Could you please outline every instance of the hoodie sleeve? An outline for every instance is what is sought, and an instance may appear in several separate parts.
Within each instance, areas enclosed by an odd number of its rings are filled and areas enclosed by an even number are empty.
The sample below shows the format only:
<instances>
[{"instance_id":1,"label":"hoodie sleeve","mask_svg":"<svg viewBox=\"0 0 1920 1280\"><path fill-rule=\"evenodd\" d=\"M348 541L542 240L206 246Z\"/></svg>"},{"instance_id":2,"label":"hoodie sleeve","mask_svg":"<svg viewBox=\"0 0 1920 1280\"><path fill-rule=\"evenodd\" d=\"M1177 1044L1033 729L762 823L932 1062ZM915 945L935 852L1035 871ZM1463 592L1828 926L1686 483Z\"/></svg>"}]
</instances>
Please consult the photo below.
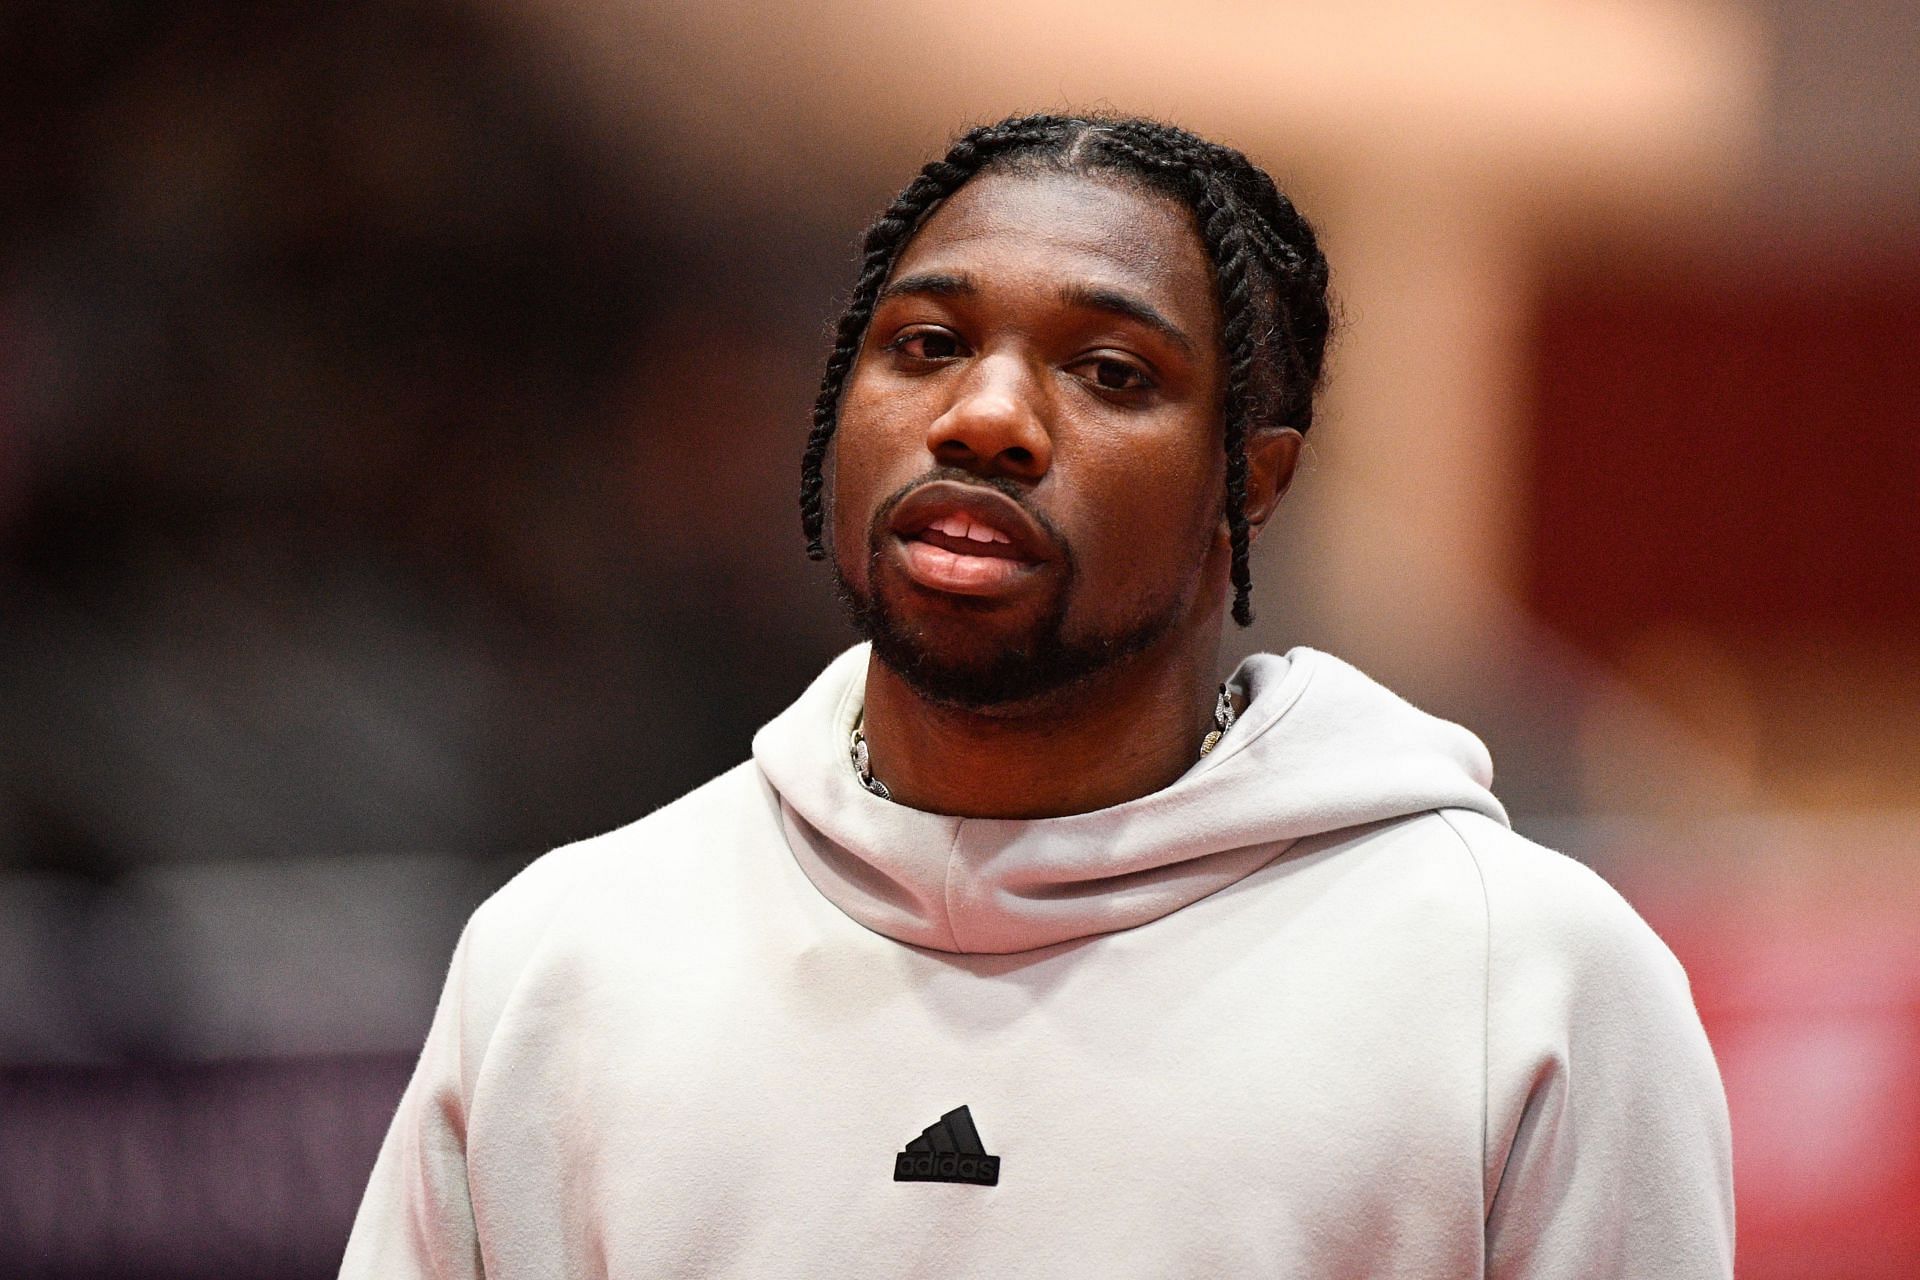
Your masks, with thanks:
<instances>
[{"instance_id":1,"label":"hoodie sleeve","mask_svg":"<svg viewBox=\"0 0 1920 1280\"><path fill-rule=\"evenodd\" d=\"M1484 817L1449 812L1475 860L1487 895L1488 925L1485 1175L1486 1275L1492 1280L1662 1276L1668 1280L1732 1280L1734 1227L1729 1117L1720 1077L1681 966L1666 945L1610 885L1578 862L1532 844Z\"/></svg>"},{"instance_id":2,"label":"hoodie sleeve","mask_svg":"<svg viewBox=\"0 0 1920 1280\"><path fill-rule=\"evenodd\" d=\"M418 1063L383 1142L351 1232L340 1274L342 1280L477 1280L484 1276L482 1227L470 1195L468 1176L469 1117L475 1088L488 1045L534 951L594 845L589 842L554 851L534 861L475 911L460 936Z\"/></svg>"},{"instance_id":3,"label":"hoodie sleeve","mask_svg":"<svg viewBox=\"0 0 1920 1280\"><path fill-rule=\"evenodd\" d=\"M471 919L457 944L422 1053L385 1138L352 1229L341 1272L341 1280L426 1280L478 1280L484 1273L467 1179L466 1156L468 1093L463 1083L463 1027L473 926Z\"/></svg>"}]
</instances>

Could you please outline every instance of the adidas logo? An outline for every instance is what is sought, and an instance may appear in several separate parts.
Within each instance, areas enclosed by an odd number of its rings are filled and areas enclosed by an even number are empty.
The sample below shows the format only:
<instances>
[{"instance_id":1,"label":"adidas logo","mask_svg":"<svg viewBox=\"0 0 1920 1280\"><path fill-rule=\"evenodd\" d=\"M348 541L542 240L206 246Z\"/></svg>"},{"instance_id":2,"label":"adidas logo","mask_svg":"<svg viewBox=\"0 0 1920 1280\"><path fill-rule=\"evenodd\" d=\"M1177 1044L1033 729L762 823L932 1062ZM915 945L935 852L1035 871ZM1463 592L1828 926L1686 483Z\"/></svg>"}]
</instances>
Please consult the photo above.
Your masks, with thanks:
<instances>
[{"instance_id":1,"label":"adidas logo","mask_svg":"<svg viewBox=\"0 0 1920 1280\"><path fill-rule=\"evenodd\" d=\"M896 1157L894 1181L929 1181L997 1185L1001 1158L986 1153L967 1107L963 1106L944 1114L940 1120L908 1143Z\"/></svg>"}]
</instances>

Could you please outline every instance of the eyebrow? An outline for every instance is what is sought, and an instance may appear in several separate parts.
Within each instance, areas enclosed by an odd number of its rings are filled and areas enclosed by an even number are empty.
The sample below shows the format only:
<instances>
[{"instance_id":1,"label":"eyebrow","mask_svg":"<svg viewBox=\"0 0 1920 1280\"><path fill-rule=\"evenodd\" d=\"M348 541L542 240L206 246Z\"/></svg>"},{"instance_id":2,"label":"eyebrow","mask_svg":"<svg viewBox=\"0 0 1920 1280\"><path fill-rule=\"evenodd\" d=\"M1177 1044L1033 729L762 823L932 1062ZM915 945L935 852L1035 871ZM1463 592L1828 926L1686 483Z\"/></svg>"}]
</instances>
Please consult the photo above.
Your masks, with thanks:
<instances>
[{"instance_id":1,"label":"eyebrow","mask_svg":"<svg viewBox=\"0 0 1920 1280\"><path fill-rule=\"evenodd\" d=\"M899 295L950 297L971 296L978 291L970 276L942 273L923 273L894 279L882 289L875 299L875 307Z\"/></svg>"},{"instance_id":2,"label":"eyebrow","mask_svg":"<svg viewBox=\"0 0 1920 1280\"><path fill-rule=\"evenodd\" d=\"M1156 332L1174 344L1190 357L1196 355L1194 344L1184 331L1150 304L1134 295L1110 287L1083 285L1069 285L1061 290L1062 300L1072 305L1116 315L1136 322Z\"/></svg>"},{"instance_id":3,"label":"eyebrow","mask_svg":"<svg viewBox=\"0 0 1920 1280\"><path fill-rule=\"evenodd\" d=\"M1110 314L1134 321L1166 338L1190 357L1197 354L1193 341L1180 327L1144 300L1132 294L1111 287L1070 283L1060 290L1060 299L1069 305ZM899 296L969 297L978 294L978 288L970 275L930 272L902 277L891 281L876 297L875 306Z\"/></svg>"}]
</instances>

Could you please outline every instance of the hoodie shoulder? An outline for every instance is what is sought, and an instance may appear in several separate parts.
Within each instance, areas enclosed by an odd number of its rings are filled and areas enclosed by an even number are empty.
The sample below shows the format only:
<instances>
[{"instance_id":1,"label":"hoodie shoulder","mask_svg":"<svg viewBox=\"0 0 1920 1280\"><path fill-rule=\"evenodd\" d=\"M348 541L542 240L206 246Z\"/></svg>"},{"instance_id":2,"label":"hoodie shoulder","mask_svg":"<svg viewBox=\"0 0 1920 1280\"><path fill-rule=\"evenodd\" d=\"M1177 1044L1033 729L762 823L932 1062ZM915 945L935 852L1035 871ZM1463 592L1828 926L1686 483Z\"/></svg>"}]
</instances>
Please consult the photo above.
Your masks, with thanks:
<instances>
[{"instance_id":1,"label":"hoodie shoulder","mask_svg":"<svg viewBox=\"0 0 1920 1280\"><path fill-rule=\"evenodd\" d=\"M690 828L705 831L723 816L738 815L743 805L762 798L751 762L744 762L645 816L609 831L564 845L536 857L476 908L468 927L485 935L476 942L489 951L515 951L530 947L575 888L587 882L599 884L622 873L634 860L676 844L678 835Z\"/></svg>"},{"instance_id":2,"label":"hoodie shoulder","mask_svg":"<svg viewBox=\"0 0 1920 1280\"><path fill-rule=\"evenodd\" d=\"M467 1126L480 1078L505 1013L557 924L584 895L603 893L644 853L673 844L671 824L690 807L712 814L740 796L738 770L639 820L609 833L559 847L534 859L472 911L459 937L421 1055L384 1140L351 1234L340 1274L344 1277L479 1277L486 1272L468 1182Z\"/></svg>"},{"instance_id":3,"label":"hoodie shoulder","mask_svg":"<svg viewBox=\"0 0 1920 1280\"><path fill-rule=\"evenodd\" d=\"M1476 814L1450 809L1440 815L1459 836L1478 871L1487 905L1484 1164L1488 1276L1668 1276L1720 1280L1732 1275L1733 1211L1729 1118L1719 1074L1680 961L1620 893L1592 870Z\"/></svg>"},{"instance_id":4,"label":"hoodie shoulder","mask_svg":"<svg viewBox=\"0 0 1920 1280\"><path fill-rule=\"evenodd\" d=\"M1581 971L1614 971L1625 965L1644 971L1651 978L1678 984L1682 994L1687 993L1687 977L1673 953L1619 891L1603 877L1574 858L1545 847L1480 814L1458 809L1443 809L1439 813L1465 846L1481 879L1486 897L1491 940L1508 958L1550 961Z\"/></svg>"},{"instance_id":5,"label":"hoodie shoulder","mask_svg":"<svg viewBox=\"0 0 1920 1280\"><path fill-rule=\"evenodd\" d=\"M454 967L464 992L466 1041L471 1045L485 1046L515 985L570 902L604 893L644 860L679 852L697 852L700 844L684 838L690 832L708 832L721 820L738 820L758 797L757 780L750 764L742 764L644 817L613 830L553 849L531 861L472 912L456 950Z\"/></svg>"}]
</instances>

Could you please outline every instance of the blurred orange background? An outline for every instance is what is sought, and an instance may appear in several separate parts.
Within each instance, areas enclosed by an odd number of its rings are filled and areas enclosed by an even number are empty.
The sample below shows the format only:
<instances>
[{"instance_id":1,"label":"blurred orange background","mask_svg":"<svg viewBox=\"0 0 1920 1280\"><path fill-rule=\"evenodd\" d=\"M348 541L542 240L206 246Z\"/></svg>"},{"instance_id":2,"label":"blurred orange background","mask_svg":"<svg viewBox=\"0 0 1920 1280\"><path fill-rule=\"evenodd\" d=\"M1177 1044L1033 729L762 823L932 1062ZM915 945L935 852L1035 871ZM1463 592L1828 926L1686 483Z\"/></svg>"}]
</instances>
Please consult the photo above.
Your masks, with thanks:
<instances>
[{"instance_id":1,"label":"blurred orange background","mask_svg":"<svg viewBox=\"0 0 1920 1280\"><path fill-rule=\"evenodd\" d=\"M67 1276L330 1276L466 913L540 851L636 818L741 759L751 734L851 638L797 532L798 454L826 341L864 223L958 129L1019 110L1105 107L1169 118L1252 153L1323 228L1343 319L1302 476L1255 560L1257 624L1230 645L1327 648L1487 739L1516 829L1597 867L1653 922L1688 967L1733 1107L1742 1276L1828 1278L1920 1275L1920 352L1920 5L1911 0L1269 4L1065 0L973 6L382 0L315 6L80 2L7 6L0 26L0 790L0 1274Z\"/></svg>"}]
</instances>

